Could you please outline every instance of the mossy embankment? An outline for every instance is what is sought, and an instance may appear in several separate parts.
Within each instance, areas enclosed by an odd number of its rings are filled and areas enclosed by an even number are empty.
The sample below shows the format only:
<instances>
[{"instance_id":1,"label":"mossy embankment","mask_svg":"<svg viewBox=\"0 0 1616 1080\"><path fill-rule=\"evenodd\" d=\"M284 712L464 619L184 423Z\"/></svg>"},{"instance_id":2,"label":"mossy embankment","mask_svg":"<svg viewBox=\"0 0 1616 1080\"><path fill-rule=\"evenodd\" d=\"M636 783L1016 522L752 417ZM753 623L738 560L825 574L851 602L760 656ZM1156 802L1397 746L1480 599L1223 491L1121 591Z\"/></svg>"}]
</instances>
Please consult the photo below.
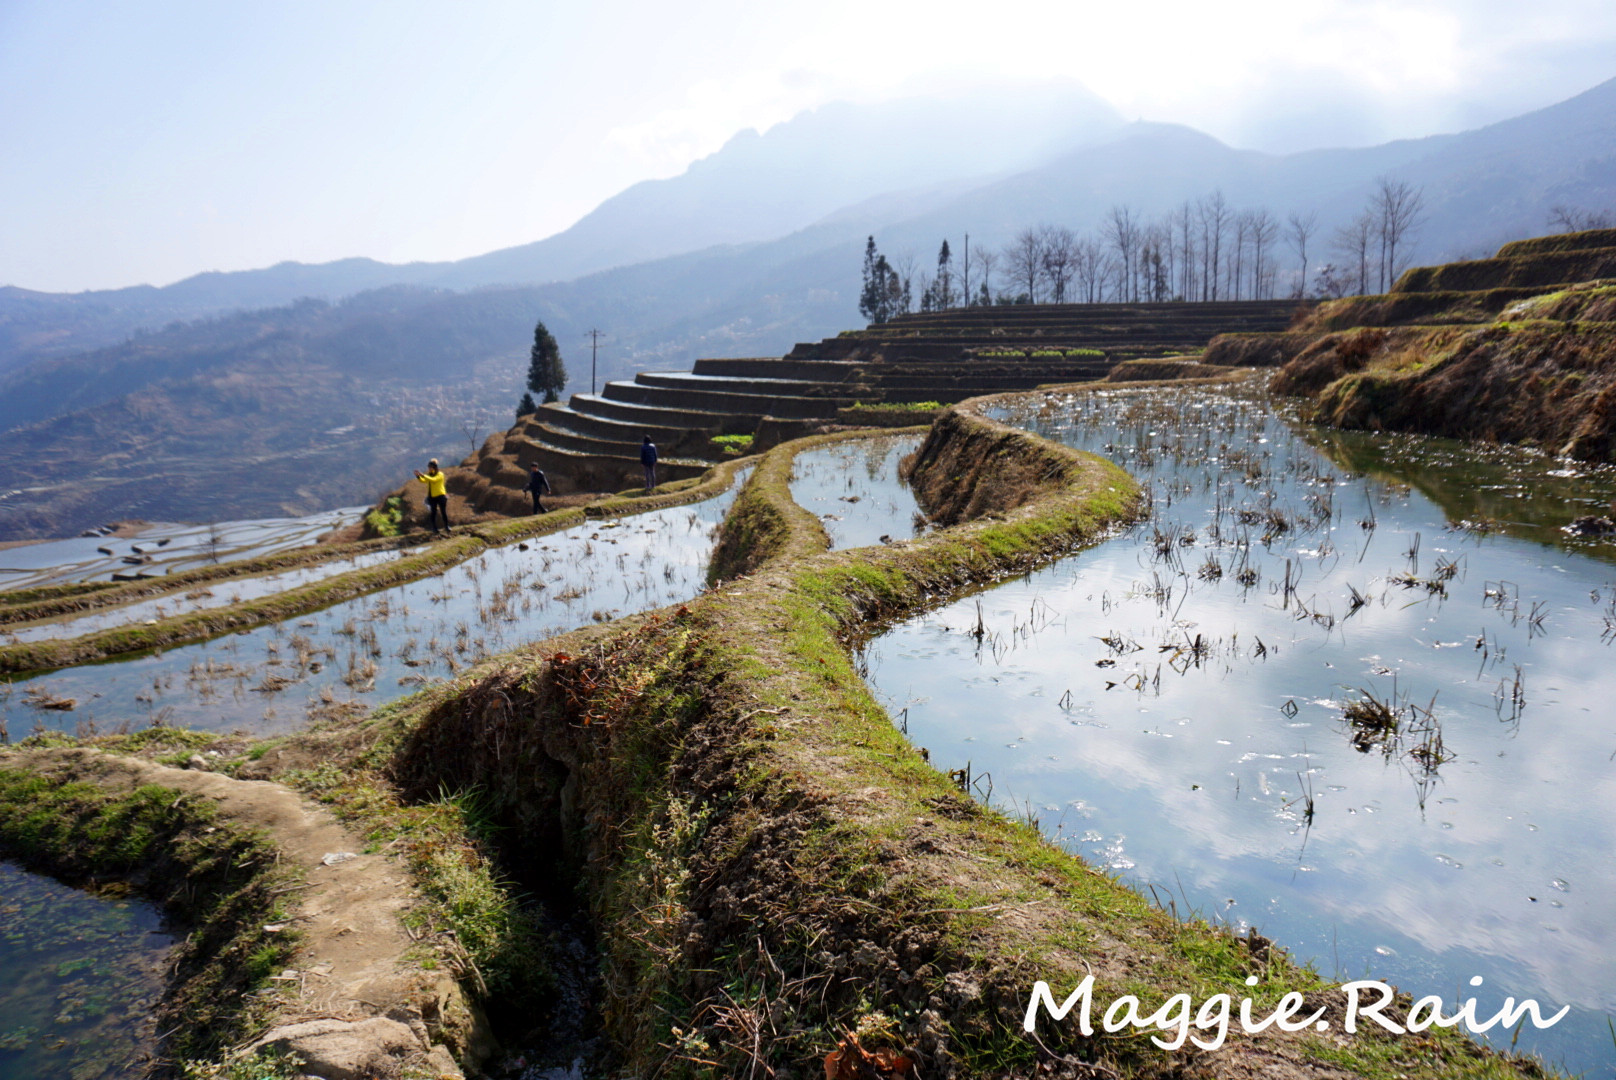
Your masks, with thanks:
<instances>
[{"instance_id":1,"label":"mossy embankment","mask_svg":"<svg viewBox=\"0 0 1616 1080\"><path fill-rule=\"evenodd\" d=\"M581 525L587 521L627 516L703 500L721 494L733 481L736 470L752 460L743 458L723 463L701 477L660 486L653 492L622 495L548 513L464 526L447 537L394 560L341 573L288 590L227 605L179 613L159 619L116 626L70 638L0 645L0 673L11 674L50 670L112 657L186 644L298 616L363 595L435 575L495 547ZM120 587L10 605L33 619L110 607L162 595L180 586L135 581ZM196 571L191 587L267 570L280 570L325 561L326 555L316 549L305 562L297 551L263 560L247 560L247 570L229 563ZM344 545L368 553L410 545L410 538L393 538Z\"/></svg>"},{"instance_id":2,"label":"mossy embankment","mask_svg":"<svg viewBox=\"0 0 1616 1080\"><path fill-rule=\"evenodd\" d=\"M850 648L890 621L1088 544L1138 511L1138 487L1116 467L957 408L943 414L909 469L934 517L960 522L905 544L827 553L818 522L789 499L790 457L820 439L772 450L737 498L715 576L749 570L682 607L567 636L503 658L370 717L327 771L335 793L360 774L385 778L390 795L346 798L352 805L406 805L446 791L473 792L506 871L518 882L536 874L570 881L590 914L601 959L600 1017L611 1067L631 1076L809 1075L854 1032L864 1048L903 1049L923 1076L1506 1076L1535 1074L1455 1036L1340 1035L1342 995L1264 941L1178 920L1044 840L1035 829L975 803L899 734L859 676ZM1044 1022L1033 1039L1019 1029L1033 982L1046 979L1061 996L1092 972L1097 1003L1133 992L1152 1010L1171 994L1251 996L1265 1013L1292 990L1335 1021L1333 1033L1238 1035L1217 1053L1168 1053L1136 1033L1084 1037L1073 1023ZM296 739L279 767L296 769Z\"/></svg>"},{"instance_id":3,"label":"mossy embankment","mask_svg":"<svg viewBox=\"0 0 1616 1080\"><path fill-rule=\"evenodd\" d=\"M1275 392L1311 397L1310 419L1345 428L1391 429L1454 437L1533 444L1559 454L1600 461L1616 461L1616 230L1599 230L1505 244L1493 259L1409 269L1387 294L1324 301L1301 313L1288 333L1265 335L1235 334L1215 338L1203 355L1204 363L1281 367L1272 384Z\"/></svg>"},{"instance_id":4,"label":"mossy embankment","mask_svg":"<svg viewBox=\"0 0 1616 1080\"><path fill-rule=\"evenodd\" d=\"M1446 327L1369 328L1327 335L1284 368L1272 383L1275 392L1312 397L1311 419L1345 428L1404 430L1459 438L1534 444L1556 454L1598 461L1616 461L1616 323L1566 323L1546 321L1500 322L1482 328Z\"/></svg>"}]
</instances>

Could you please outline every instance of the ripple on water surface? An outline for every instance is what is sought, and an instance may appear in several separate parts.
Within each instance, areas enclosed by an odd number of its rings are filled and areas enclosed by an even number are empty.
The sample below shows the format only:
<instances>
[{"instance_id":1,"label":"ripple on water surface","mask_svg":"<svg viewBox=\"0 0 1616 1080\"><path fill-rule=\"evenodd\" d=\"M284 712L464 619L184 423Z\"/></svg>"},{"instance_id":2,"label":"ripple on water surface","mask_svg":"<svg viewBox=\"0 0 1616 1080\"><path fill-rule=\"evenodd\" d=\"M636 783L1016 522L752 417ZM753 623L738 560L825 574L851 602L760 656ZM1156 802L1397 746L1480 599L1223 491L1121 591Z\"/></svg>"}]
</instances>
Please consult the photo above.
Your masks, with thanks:
<instances>
[{"instance_id":1,"label":"ripple on water surface","mask_svg":"<svg viewBox=\"0 0 1616 1080\"><path fill-rule=\"evenodd\" d=\"M1317 432L1259 394L1174 388L1052 398L1003 419L1116 460L1151 489L1152 518L1059 564L898 626L869 649L870 680L939 766L989 774L995 799L1034 812L1047 835L1210 919L1257 927L1327 973L1378 977L1449 1000L1479 974L1478 1013L1489 1016L1507 995L1574 1010L1553 1029L1521 1032L1520 1045L1578 1069L1613 1069L1616 1053L1604 1017L1616 1009L1616 721L1608 704L1616 694L1616 572L1605 549L1565 538L1554 526L1610 499L1613 473L1506 450L1470 457L1461 443ZM986 635L974 637L979 601Z\"/></svg>"}]
</instances>

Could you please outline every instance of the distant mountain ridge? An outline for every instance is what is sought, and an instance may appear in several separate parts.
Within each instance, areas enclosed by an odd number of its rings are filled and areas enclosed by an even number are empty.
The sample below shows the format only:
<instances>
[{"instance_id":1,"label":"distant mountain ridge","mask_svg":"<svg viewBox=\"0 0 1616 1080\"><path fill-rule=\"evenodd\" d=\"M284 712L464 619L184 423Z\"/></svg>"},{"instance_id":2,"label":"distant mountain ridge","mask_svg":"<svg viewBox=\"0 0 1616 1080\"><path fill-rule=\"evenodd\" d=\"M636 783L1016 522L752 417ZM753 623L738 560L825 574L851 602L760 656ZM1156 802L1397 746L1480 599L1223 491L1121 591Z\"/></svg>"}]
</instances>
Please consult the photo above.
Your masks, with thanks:
<instances>
[{"instance_id":1,"label":"distant mountain ridge","mask_svg":"<svg viewBox=\"0 0 1616 1080\"><path fill-rule=\"evenodd\" d=\"M961 99L914 99L863 106L834 103L800 115L763 133L746 130L675 178L640 182L608 199L562 234L455 262L394 265L360 257L315 265L287 262L262 270L202 273L165 287L142 286L77 294L52 294L0 286L0 372L32 359L114 345L135 330L237 310L272 307L308 296L335 301L365 290L400 284L458 289L550 283L720 245L770 240L797 231L853 202L1019 169L1102 136L1123 124L1116 111L1076 83L1048 86L1037 96L993 90Z\"/></svg>"},{"instance_id":2,"label":"distant mountain ridge","mask_svg":"<svg viewBox=\"0 0 1616 1080\"><path fill-rule=\"evenodd\" d=\"M812 170L798 187L770 185L759 177L802 175L816 148L857 129L858 110L824 110L761 136L742 137L680 177L633 187L558 237L455 263L390 267L366 259L194 277L176 285L64 296L0 288L0 461L24 472L42 454L61 479L102 469L116 442L126 455L136 444L177 468L199 451L193 431L228 432L221 409L242 407L261 424L333 430L329 402L287 391L300 376L335 393L415 402L434 388L454 388L430 420L432 445L456 458L453 409L481 409L489 423L521 393L518 378L534 320L542 317L561 343L574 390L589 387L585 329L606 330L599 381L650 368L686 369L697 356L781 355L797 340L817 340L857 324L859 269L865 236L875 235L882 251L926 270L943 238L997 247L1039 221L1092 229L1113 204L1127 204L1150 217L1221 188L1233 208L1319 211L1313 266L1325 255L1329 232L1361 211L1378 175L1395 175L1423 188L1428 221L1408 252L1413 262L1439 262L1490 251L1504 240L1542 232L1550 205L1616 208L1616 79L1559 105L1474 131L1365 148L1276 155L1234 149L1188 127L1124 123L1077 100L1071 122L1025 151L1035 163L996 172L976 167L1011 154L1001 142L974 156L940 125L913 161L845 170L837 183L858 195L826 210L833 197L806 198L800 189L830 183ZM381 465L357 458L411 441L390 417L392 434L353 448L355 463L302 494L259 493L287 512L370 499ZM0 537L80 529L80 499L16 518L0 505ZM492 284L549 265L608 263L630 251L705 245L541 283ZM235 474L210 482L193 475L165 516L197 521ZM771 196L748 211L706 206L691 193L747 184ZM297 439L254 431L260 462L308 450ZM285 306L288 293L334 295L359 289L326 312ZM949 175L916 176L938 155L960 157ZM147 423L134 444L117 436L131 423ZM865 190L894 176L907 183L892 190ZM160 329L129 337L140 322ZM788 232L747 240L772 227ZM598 255L579 237L597 237Z\"/></svg>"}]
</instances>

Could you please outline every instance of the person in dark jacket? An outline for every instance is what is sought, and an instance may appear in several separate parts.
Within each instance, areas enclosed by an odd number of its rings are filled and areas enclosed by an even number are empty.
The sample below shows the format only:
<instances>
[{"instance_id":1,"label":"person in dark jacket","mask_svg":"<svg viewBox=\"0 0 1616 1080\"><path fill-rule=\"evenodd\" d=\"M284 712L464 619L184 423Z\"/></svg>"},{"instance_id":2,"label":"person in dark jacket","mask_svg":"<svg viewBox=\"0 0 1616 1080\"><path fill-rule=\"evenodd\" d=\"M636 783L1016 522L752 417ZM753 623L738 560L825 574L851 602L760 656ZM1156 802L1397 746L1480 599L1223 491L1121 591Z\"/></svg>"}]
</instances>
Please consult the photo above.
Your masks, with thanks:
<instances>
[{"instance_id":1,"label":"person in dark jacket","mask_svg":"<svg viewBox=\"0 0 1616 1080\"><path fill-rule=\"evenodd\" d=\"M656 467L658 459L658 451L650 436L644 435L640 452L640 459L644 470L646 491L651 491L656 485Z\"/></svg>"},{"instance_id":2,"label":"person in dark jacket","mask_svg":"<svg viewBox=\"0 0 1616 1080\"><path fill-rule=\"evenodd\" d=\"M544 473L537 464L531 466L529 478L524 490L531 494L534 515L547 512L541 502L541 494L547 494L551 492L551 488Z\"/></svg>"}]
</instances>

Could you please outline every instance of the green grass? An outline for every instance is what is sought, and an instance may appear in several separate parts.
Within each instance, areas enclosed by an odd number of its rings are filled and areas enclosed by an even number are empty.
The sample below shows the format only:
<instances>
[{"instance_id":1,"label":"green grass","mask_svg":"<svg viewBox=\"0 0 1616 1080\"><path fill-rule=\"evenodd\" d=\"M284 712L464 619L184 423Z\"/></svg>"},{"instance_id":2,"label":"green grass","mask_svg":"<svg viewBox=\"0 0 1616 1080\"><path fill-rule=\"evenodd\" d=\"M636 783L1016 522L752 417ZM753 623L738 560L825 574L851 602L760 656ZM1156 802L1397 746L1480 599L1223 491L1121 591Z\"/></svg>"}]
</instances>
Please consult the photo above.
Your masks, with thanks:
<instances>
[{"instance_id":1,"label":"green grass","mask_svg":"<svg viewBox=\"0 0 1616 1080\"><path fill-rule=\"evenodd\" d=\"M381 506L371 510L366 516L365 522L369 531L380 537L396 537L401 533L404 512L402 496L391 495L384 500Z\"/></svg>"},{"instance_id":2,"label":"green grass","mask_svg":"<svg viewBox=\"0 0 1616 1080\"><path fill-rule=\"evenodd\" d=\"M865 411L878 412L934 412L944 407L942 403L937 401L924 401L920 402L858 402L842 411L853 412Z\"/></svg>"}]
</instances>

